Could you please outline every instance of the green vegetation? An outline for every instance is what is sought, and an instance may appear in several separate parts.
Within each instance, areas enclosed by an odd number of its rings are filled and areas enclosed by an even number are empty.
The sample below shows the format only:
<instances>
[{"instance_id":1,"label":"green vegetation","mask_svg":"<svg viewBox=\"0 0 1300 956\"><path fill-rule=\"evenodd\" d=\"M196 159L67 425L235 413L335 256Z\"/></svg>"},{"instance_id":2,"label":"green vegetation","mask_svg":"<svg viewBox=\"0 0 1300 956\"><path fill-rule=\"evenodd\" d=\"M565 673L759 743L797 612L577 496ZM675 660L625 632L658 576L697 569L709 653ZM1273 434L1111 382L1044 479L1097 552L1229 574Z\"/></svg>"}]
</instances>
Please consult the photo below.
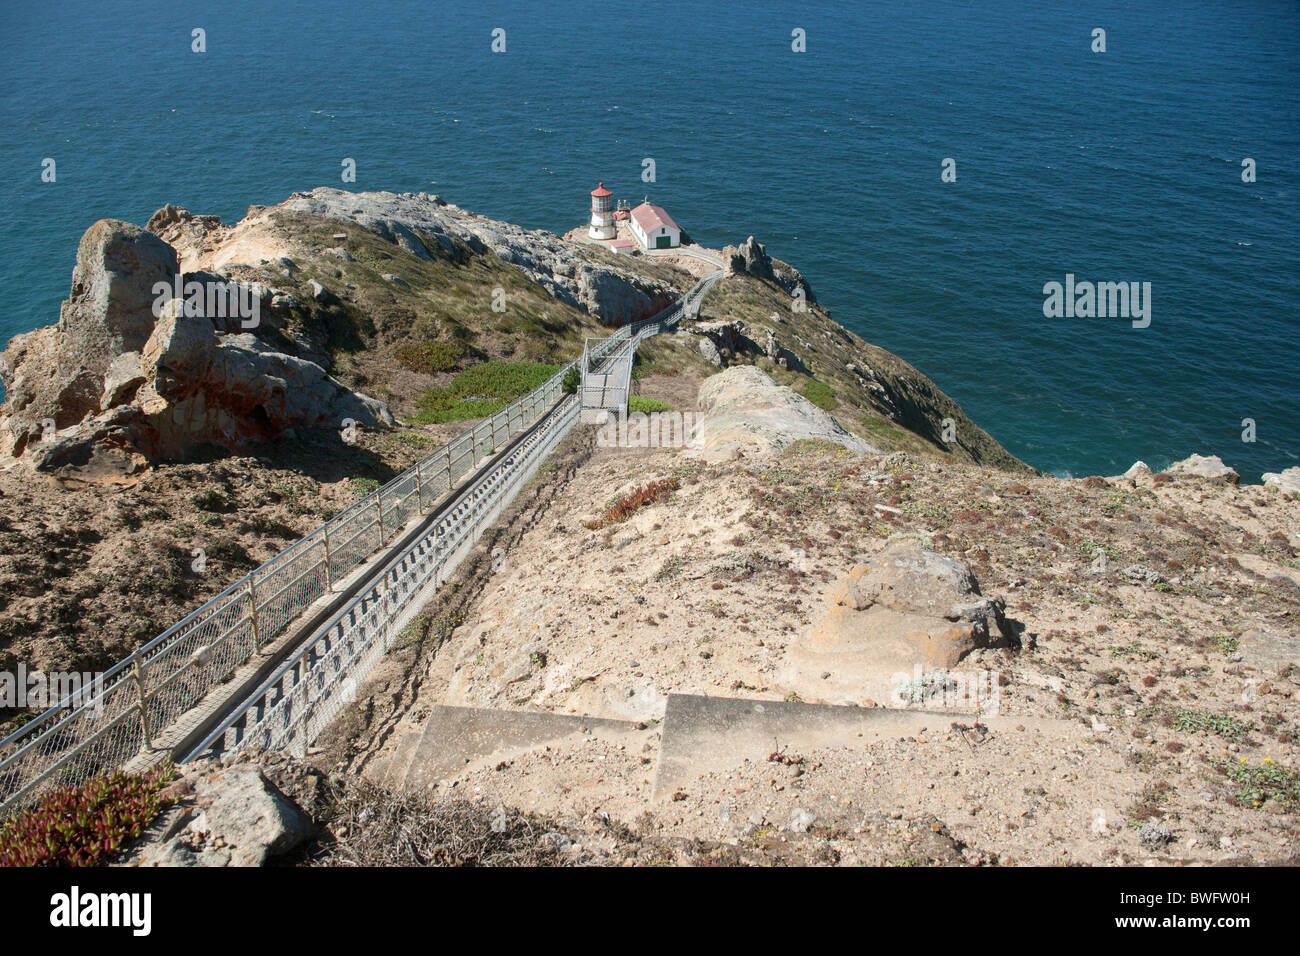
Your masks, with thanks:
<instances>
[{"instance_id":1,"label":"green vegetation","mask_svg":"<svg viewBox=\"0 0 1300 956\"><path fill-rule=\"evenodd\" d=\"M670 411L673 405L662 401L634 395L629 397L628 408L629 413L650 413Z\"/></svg>"},{"instance_id":2,"label":"green vegetation","mask_svg":"<svg viewBox=\"0 0 1300 956\"><path fill-rule=\"evenodd\" d=\"M352 489L359 499L365 497L378 489L382 484L376 479L365 477L353 477L351 480Z\"/></svg>"},{"instance_id":3,"label":"green vegetation","mask_svg":"<svg viewBox=\"0 0 1300 956\"><path fill-rule=\"evenodd\" d=\"M581 374L576 366L572 366L566 373L562 383L562 389L565 394L576 394L581 381Z\"/></svg>"},{"instance_id":4,"label":"green vegetation","mask_svg":"<svg viewBox=\"0 0 1300 956\"><path fill-rule=\"evenodd\" d=\"M670 478L645 485L611 505L600 519L583 523L589 530L596 530L611 524L625 522L641 508L653 504L670 496L670 494L680 488L680 483L675 479Z\"/></svg>"},{"instance_id":5,"label":"green vegetation","mask_svg":"<svg viewBox=\"0 0 1300 956\"><path fill-rule=\"evenodd\" d=\"M1185 732L1212 732L1233 742L1238 742L1243 739L1249 727L1230 715L1214 713L1191 709L1179 709L1172 717L1175 726Z\"/></svg>"},{"instance_id":6,"label":"green vegetation","mask_svg":"<svg viewBox=\"0 0 1300 956\"><path fill-rule=\"evenodd\" d=\"M117 771L93 779L82 785L58 790L44 797L36 806L23 811L0 829L0 866L92 866L108 860L130 841L140 836L165 804L160 791L175 771L167 762L147 775L132 775Z\"/></svg>"},{"instance_id":7,"label":"green vegetation","mask_svg":"<svg viewBox=\"0 0 1300 956\"><path fill-rule=\"evenodd\" d=\"M1300 808L1300 771L1275 765L1270 758L1260 765L1251 767L1242 759L1237 763L1226 763L1220 767L1238 787L1235 796L1243 804L1259 807L1270 799L1277 801L1281 808L1289 812Z\"/></svg>"},{"instance_id":8,"label":"green vegetation","mask_svg":"<svg viewBox=\"0 0 1300 956\"><path fill-rule=\"evenodd\" d=\"M559 366L545 363L488 361L459 372L447 387L428 389L419 400L419 411L413 420L422 424L438 423L482 418L494 413L510 401L538 387L558 371Z\"/></svg>"},{"instance_id":9,"label":"green vegetation","mask_svg":"<svg viewBox=\"0 0 1300 956\"><path fill-rule=\"evenodd\" d=\"M401 345L396 351L396 358L404 366L413 371L428 374L434 374L453 370L464 353L463 346L458 343L449 343L441 341L418 342Z\"/></svg>"},{"instance_id":10,"label":"green vegetation","mask_svg":"<svg viewBox=\"0 0 1300 956\"><path fill-rule=\"evenodd\" d=\"M839 404L833 388L825 383L819 382L814 379L807 379L798 390L806 398L815 405L825 410L830 411L834 410Z\"/></svg>"}]
</instances>

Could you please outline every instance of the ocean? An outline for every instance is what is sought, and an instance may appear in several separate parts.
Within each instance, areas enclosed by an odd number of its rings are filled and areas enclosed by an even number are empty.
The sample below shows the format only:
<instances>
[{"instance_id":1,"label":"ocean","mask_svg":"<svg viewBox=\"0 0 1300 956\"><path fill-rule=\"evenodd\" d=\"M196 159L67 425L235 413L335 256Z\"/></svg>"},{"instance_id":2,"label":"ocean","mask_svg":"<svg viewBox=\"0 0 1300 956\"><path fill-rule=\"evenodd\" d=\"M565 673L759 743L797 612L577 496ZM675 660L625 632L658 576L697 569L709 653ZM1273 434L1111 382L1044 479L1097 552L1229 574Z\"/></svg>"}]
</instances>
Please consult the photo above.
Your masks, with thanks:
<instances>
[{"instance_id":1,"label":"ocean","mask_svg":"<svg viewBox=\"0 0 1300 956\"><path fill-rule=\"evenodd\" d=\"M1123 2L693 3L308 2L303 3L68 2L4 4L0 63L1 339L56 321L82 232L99 217L142 223L167 201L234 222L253 204L271 204L318 185L433 192L482 214L560 233L582 222L597 179L632 201L650 195L697 241L717 247L753 236L801 270L837 320L923 370L1011 452L1049 474L1116 474L1141 458L1157 469L1194 452L1220 455L1247 479L1300 463L1300 273L1295 264L1300 203L1300 6L1293 2ZM1120 317L1045 316L1045 284L1075 282L1150 283L1149 326ZM356 184L341 182L341 163L356 160ZM44 159L55 160L55 182L42 182ZM192 52L194 29L203 29L206 52ZM1105 30L1106 52L1093 52L1096 28ZM1244 159L1254 160L1255 182L1243 182ZM642 181L645 159L654 160L654 182ZM500 28L506 51L490 49Z\"/></svg>"}]
</instances>

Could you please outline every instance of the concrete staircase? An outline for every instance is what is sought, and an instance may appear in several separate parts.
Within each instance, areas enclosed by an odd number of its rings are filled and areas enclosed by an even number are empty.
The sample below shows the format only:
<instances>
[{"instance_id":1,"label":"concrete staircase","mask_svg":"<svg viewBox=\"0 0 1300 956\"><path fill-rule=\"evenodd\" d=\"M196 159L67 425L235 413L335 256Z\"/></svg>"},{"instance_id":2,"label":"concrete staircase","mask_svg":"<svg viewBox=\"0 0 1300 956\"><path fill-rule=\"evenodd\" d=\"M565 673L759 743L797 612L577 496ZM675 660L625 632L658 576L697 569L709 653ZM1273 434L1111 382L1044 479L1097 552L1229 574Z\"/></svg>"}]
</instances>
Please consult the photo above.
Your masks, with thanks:
<instances>
[{"instance_id":1,"label":"concrete staircase","mask_svg":"<svg viewBox=\"0 0 1300 956\"><path fill-rule=\"evenodd\" d=\"M657 731L660 736L652 797L657 800L688 786L703 774L728 770L746 761L761 762L776 750L861 745L877 740L918 734L924 727L934 730L956 722L973 725L977 718L968 714L716 697L669 693L663 721L655 728L633 721L528 711L435 705L423 725L402 730L388 756L365 769L368 777L392 789L424 790L438 781L481 766L491 766L529 752L591 736L640 745ZM985 716L977 719L992 731L1009 731L1057 740L1080 735L1081 725L1067 721Z\"/></svg>"}]
</instances>

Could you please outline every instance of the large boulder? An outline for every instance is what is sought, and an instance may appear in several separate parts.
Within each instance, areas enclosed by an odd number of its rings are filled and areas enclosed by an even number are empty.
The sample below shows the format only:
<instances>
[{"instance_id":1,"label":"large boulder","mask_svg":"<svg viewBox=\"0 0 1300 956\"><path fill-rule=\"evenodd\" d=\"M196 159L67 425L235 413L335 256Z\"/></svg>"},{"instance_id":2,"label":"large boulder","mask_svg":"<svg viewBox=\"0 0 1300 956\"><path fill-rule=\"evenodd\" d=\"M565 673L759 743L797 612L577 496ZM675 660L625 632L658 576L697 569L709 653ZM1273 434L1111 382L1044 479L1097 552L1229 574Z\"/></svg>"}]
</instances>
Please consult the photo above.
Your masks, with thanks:
<instances>
[{"instance_id":1,"label":"large boulder","mask_svg":"<svg viewBox=\"0 0 1300 956\"><path fill-rule=\"evenodd\" d=\"M90 370L102 375L113 357L129 351L139 351L152 333L155 316L153 304L158 295L153 289L159 281L171 286L179 269L175 250L155 235L129 223L106 218L93 224L80 241L70 297L61 308L59 326L63 339L65 366Z\"/></svg>"},{"instance_id":2,"label":"large boulder","mask_svg":"<svg viewBox=\"0 0 1300 956\"><path fill-rule=\"evenodd\" d=\"M235 449L303 425L339 426L348 418L367 428L390 427L395 420L386 404L346 388L314 362L274 350L251 333L217 336L205 318L186 316L181 309L168 309L143 351L142 359L145 381L139 392L140 405L154 423L160 446L172 455L209 441Z\"/></svg>"},{"instance_id":3,"label":"large boulder","mask_svg":"<svg viewBox=\"0 0 1300 956\"><path fill-rule=\"evenodd\" d=\"M827 591L822 617L790 646L779 682L805 699L819 699L837 703L886 703L896 693L900 677L952 670L976 648L1015 646L1015 632L1003 614L1003 601L984 597L968 565L924 548L916 538L895 538L867 564L856 567Z\"/></svg>"},{"instance_id":4,"label":"large boulder","mask_svg":"<svg viewBox=\"0 0 1300 956\"><path fill-rule=\"evenodd\" d=\"M187 793L167 827L135 852L136 861L143 866L225 867L259 867L290 852L312 836L314 828L309 818L252 764L239 764L207 773L188 773L184 779Z\"/></svg>"},{"instance_id":5,"label":"large boulder","mask_svg":"<svg viewBox=\"0 0 1300 956\"><path fill-rule=\"evenodd\" d=\"M778 385L762 371L752 366L736 366L708 378L699 388L698 405L702 413L692 434L693 444L706 459L730 458L738 455L759 456L775 453L802 439L820 440L840 445L850 451L861 454L871 454L876 450L864 441L846 431L834 417L788 387Z\"/></svg>"},{"instance_id":6,"label":"large boulder","mask_svg":"<svg viewBox=\"0 0 1300 956\"><path fill-rule=\"evenodd\" d=\"M687 332L700 336L699 349L702 355L713 365L720 368L740 351L748 341L743 334L744 324L743 320L731 320L694 324Z\"/></svg>"}]
</instances>

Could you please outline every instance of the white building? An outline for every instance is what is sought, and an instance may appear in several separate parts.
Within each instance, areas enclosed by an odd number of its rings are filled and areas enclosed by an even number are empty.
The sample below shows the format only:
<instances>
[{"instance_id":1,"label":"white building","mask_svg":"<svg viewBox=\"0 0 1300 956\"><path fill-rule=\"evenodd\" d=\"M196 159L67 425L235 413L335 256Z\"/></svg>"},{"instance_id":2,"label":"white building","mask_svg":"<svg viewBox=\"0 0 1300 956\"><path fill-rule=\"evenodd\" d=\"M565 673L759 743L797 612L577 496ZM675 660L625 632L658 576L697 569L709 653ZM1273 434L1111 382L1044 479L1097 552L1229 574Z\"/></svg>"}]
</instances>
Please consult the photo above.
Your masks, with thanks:
<instances>
[{"instance_id":1,"label":"white building","mask_svg":"<svg viewBox=\"0 0 1300 956\"><path fill-rule=\"evenodd\" d=\"M662 208L647 201L631 210L629 221L629 227L644 249L654 249L675 248L680 246L680 228Z\"/></svg>"},{"instance_id":2,"label":"white building","mask_svg":"<svg viewBox=\"0 0 1300 956\"><path fill-rule=\"evenodd\" d=\"M591 219L589 227L589 238L597 240L605 240L614 239L616 235L616 229L613 219L613 204L611 191L605 188L602 181L595 190L591 190Z\"/></svg>"}]
</instances>

